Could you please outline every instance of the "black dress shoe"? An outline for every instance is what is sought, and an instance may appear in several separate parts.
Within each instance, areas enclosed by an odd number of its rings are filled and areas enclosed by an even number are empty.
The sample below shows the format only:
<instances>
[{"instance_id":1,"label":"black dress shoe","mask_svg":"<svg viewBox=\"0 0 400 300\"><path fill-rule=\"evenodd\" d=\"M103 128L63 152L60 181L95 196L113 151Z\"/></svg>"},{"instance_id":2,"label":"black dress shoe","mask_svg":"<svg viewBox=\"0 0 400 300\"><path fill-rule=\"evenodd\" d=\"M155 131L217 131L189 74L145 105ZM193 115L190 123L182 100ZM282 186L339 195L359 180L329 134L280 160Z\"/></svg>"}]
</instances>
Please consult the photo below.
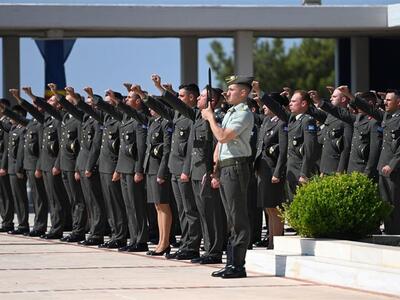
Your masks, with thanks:
<instances>
[{"instance_id":1,"label":"black dress shoe","mask_svg":"<svg viewBox=\"0 0 400 300\"><path fill-rule=\"evenodd\" d=\"M178 260L192 260L192 259L200 257L199 252L191 251L184 251L177 255L176 258Z\"/></svg>"},{"instance_id":2,"label":"black dress shoe","mask_svg":"<svg viewBox=\"0 0 400 300\"><path fill-rule=\"evenodd\" d=\"M121 252L128 252L129 250L130 249L135 247L135 245L128 245L118 248L118 251Z\"/></svg>"},{"instance_id":3,"label":"black dress shoe","mask_svg":"<svg viewBox=\"0 0 400 300\"><path fill-rule=\"evenodd\" d=\"M225 266L225 267L217 271L212 272L211 276L214 277L222 277L222 276L227 270L230 266Z\"/></svg>"},{"instance_id":4,"label":"black dress shoe","mask_svg":"<svg viewBox=\"0 0 400 300\"><path fill-rule=\"evenodd\" d=\"M140 243L135 245L129 249L128 248L128 252L144 252L149 250L148 247L147 243Z\"/></svg>"},{"instance_id":5,"label":"black dress shoe","mask_svg":"<svg viewBox=\"0 0 400 300\"><path fill-rule=\"evenodd\" d=\"M126 240L110 240L105 248L112 249L122 248L123 247L127 245L127 244Z\"/></svg>"},{"instance_id":6,"label":"black dress shoe","mask_svg":"<svg viewBox=\"0 0 400 300\"><path fill-rule=\"evenodd\" d=\"M244 267L242 266L239 267L235 266L229 266L225 272L220 276L225 279L236 278L242 278L247 277L246 271Z\"/></svg>"},{"instance_id":7,"label":"black dress shoe","mask_svg":"<svg viewBox=\"0 0 400 300\"><path fill-rule=\"evenodd\" d=\"M222 258L220 257L210 256L206 256L198 263L203 264L218 264L222 263Z\"/></svg>"},{"instance_id":8,"label":"black dress shoe","mask_svg":"<svg viewBox=\"0 0 400 300\"><path fill-rule=\"evenodd\" d=\"M166 259L176 259L177 256L183 252L180 250L175 251L177 252L166 254Z\"/></svg>"},{"instance_id":9,"label":"black dress shoe","mask_svg":"<svg viewBox=\"0 0 400 300\"><path fill-rule=\"evenodd\" d=\"M207 255L204 255L200 256L201 257L191 259L191 263L200 263L206 256Z\"/></svg>"},{"instance_id":10,"label":"black dress shoe","mask_svg":"<svg viewBox=\"0 0 400 300\"><path fill-rule=\"evenodd\" d=\"M104 243L104 240L103 239L89 238L81 241L77 243L80 245L87 246L96 246Z\"/></svg>"},{"instance_id":11,"label":"black dress shoe","mask_svg":"<svg viewBox=\"0 0 400 300\"><path fill-rule=\"evenodd\" d=\"M47 240L56 239L60 239L64 236L63 235L62 233L46 233L48 234L44 234L40 237L43 239L49 239Z\"/></svg>"},{"instance_id":12,"label":"black dress shoe","mask_svg":"<svg viewBox=\"0 0 400 300\"><path fill-rule=\"evenodd\" d=\"M1 227L0 230L0 232L5 232L14 231L14 227Z\"/></svg>"},{"instance_id":13,"label":"black dress shoe","mask_svg":"<svg viewBox=\"0 0 400 300\"><path fill-rule=\"evenodd\" d=\"M15 230L8 231L8 234L15 235L22 235L26 233L29 233L29 229L21 229L19 228Z\"/></svg>"},{"instance_id":14,"label":"black dress shoe","mask_svg":"<svg viewBox=\"0 0 400 300\"><path fill-rule=\"evenodd\" d=\"M32 237L40 237L46 233L43 231L33 230L28 233L24 234L24 235Z\"/></svg>"},{"instance_id":15,"label":"black dress shoe","mask_svg":"<svg viewBox=\"0 0 400 300\"><path fill-rule=\"evenodd\" d=\"M60 239L61 240L65 242L71 243L83 241L85 240L85 235L81 235L71 234L69 235L64 238Z\"/></svg>"},{"instance_id":16,"label":"black dress shoe","mask_svg":"<svg viewBox=\"0 0 400 300\"><path fill-rule=\"evenodd\" d=\"M168 247L163 250L164 251L159 252L153 251L155 250L149 251L145 254L147 255L152 256L163 256L165 254L169 254L171 249L171 248L169 245Z\"/></svg>"},{"instance_id":17,"label":"black dress shoe","mask_svg":"<svg viewBox=\"0 0 400 300\"><path fill-rule=\"evenodd\" d=\"M108 248L108 244L112 241L110 240L106 242L98 245L99 248Z\"/></svg>"}]
</instances>

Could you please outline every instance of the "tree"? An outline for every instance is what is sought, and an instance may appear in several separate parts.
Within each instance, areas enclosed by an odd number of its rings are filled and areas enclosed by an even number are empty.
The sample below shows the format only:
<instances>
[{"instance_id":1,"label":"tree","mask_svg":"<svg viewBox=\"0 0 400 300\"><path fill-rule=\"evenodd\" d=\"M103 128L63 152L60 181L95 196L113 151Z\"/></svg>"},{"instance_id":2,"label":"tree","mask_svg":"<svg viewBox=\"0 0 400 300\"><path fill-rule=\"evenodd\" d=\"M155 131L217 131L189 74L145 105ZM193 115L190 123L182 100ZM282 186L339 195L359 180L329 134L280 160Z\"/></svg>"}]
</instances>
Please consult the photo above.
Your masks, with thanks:
<instances>
[{"instance_id":1,"label":"tree","mask_svg":"<svg viewBox=\"0 0 400 300\"><path fill-rule=\"evenodd\" d=\"M287 86L293 89L303 89L305 90L316 89L326 94L326 85L334 85L334 51L335 41L330 39L315 39L313 38L303 39L299 45L295 45L289 49L285 49L283 40L279 38L273 39L254 39L253 53L254 59L254 76L260 83L263 89L268 88L268 91L281 91L283 87ZM234 61L233 57L226 54L220 42L216 41L212 41L211 46L212 52L207 55L207 59L211 67L215 73L220 85L225 86L225 78L234 73Z\"/></svg>"}]
</instances>

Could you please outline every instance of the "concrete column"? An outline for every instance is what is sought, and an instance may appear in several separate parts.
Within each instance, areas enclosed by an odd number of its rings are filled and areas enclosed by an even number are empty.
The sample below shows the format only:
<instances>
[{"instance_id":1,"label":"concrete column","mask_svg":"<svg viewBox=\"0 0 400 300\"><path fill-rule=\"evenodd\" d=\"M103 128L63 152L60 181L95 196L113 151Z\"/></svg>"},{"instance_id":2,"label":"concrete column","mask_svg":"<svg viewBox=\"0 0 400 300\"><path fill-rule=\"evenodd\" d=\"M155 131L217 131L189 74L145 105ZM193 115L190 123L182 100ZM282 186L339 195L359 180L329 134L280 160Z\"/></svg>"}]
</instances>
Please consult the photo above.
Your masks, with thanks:
<instances>
[{"instance_id":1,"label":"concrete column","mask_svg":"<svg viewBox=\"0 0 400 300\"><path fill-rule=\"evenodd\" d=\"M235 35L234 44L234 48L235 74L245 76L253 76L254 71L253 68L253 33L250 31L238 31Z\"/></svg>"},{"instance_id":2,"label":"concrete column","mask_svg":"<svg viewBox=\"0 0 400 300\"><path fill-rule=\"evenodd\" d=\"M351 89L351 51L350 38L340 38L336 40L335 57L335 86L348 85Z\"/></svg>"},{"instance_id":3,"label":"concrete column","mask_svg":"<svg viewBox=\"0 0 400 300\"><path fill-rule=\"evenodd\" d=\"M360 91L368 91L370 86L370 76L369 41L369 37L352 37L351 40L351 84L353 92Z\"/></svg>"},{"instance_id":4,"label":"concrete column","mask_svg":"<svg viewBox=\"0 0 400 300\"><path fill-rule=\"evenodd\" d=\"M198 79L198 41L197 37L183 37L180 39L181 57L181 83L183 84L196 83L197 85Z\"/></svg>"},{"instance_id":5,"label":"concrete column","mask_svg":"<svg viewBox=\"0 0 400 300\"><path fill-rule=\"evenodd\" d=\"M18 37L3 37L2 49L3 69L3 97L7 98L11 100L13 99L9 94L8 90L11 88L20 88L20 45Z\"/></svg>"}]
</instances>

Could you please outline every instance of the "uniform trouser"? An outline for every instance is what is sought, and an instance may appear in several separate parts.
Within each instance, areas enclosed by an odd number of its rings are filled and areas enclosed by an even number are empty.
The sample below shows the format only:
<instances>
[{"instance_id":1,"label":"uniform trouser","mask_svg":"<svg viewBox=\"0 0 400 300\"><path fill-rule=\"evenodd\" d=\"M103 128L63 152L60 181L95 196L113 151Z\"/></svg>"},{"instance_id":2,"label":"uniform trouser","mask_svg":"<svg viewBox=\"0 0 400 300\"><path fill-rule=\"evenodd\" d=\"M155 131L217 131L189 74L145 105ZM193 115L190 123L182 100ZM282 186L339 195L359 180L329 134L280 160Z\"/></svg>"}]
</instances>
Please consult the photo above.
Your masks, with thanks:
<instances>
[{"instance_id":1,"label":"uniform trouser","mask_svg":"<svg viewBox=\"0 0 400 300\"><path fill-rule=\"evenodd\" d=\"M93 172L91 177L85 177L85 171L80 171L80 182L85 202L86 209L89 217L88 218L90 229L90 236L87 238L102 239L105 233L106 229L107 219L105 211L105 205L103 195L101 191L100 177L98 172Z\"/></svg>"},{"instance_id":2,"label":"uniform trouser","mask_svg":"<svg viewBox=\"0 0 400 300\"><path fill-rule=\"evenodd\" d=\"M127 174L121 173L121 186L123 198L125 205L127 220L128 228L130 236L130 244L133 245L141 243L146 243L148 240L147 209L147 204L144 187L145 182L143 179L141 182L137 183L134 182L134 176L131 174Z\"/></svg>"},{"instance_id":3,"label":"uniform trouser","mask_svg":"<svg viewBox=\"0 0 400 300\"><path fill-rule=\"evenodd\" d=\"M70 202L72 218L72 234L77 235L85 235L85 229L87 221L87 217L83 195L80 183L76 181L74 175L75 171L62 171L62 179Z\"/></svg>"},{"instance_id":4,"label":"uniform trouser","mask_svg":"<svg viewBox=\"0 0 400 300\"><path fill-rule=\"evenodd\" d=\"M201 239L201 228L199 215L195 201L191 182L181 182L180 175L172 175L172 186L174 195L177 205L180 223L181 225L183 240L179 250L188 251L193 251L198 252L200 247Z\"/></svg>"},{"instance_id":5,"label":"uniform trouser","mask_svg":"<svg viewBox=\"0 0 400 300\"><path fill-rule=\"evenodd\" d=\"M0 198L1 212L0 210L2 221L2 228L6 228L13 229L14 227L13 218L14 220L14 201L11 189L9 175L5 175L5 176L0 177Z\"/></svg>"},{"instance_id":6,"label":"uniform trouser","mask_svg":"<svg viewBox=\"0 0 400 300\"><path fill-rule=\"evenodd\" d=\"M379 177L379 188L381 196L384 200L390 203L393 207L391 214L386 218L384 222L385 228L385 234L400 234L400 176L397 172L393 172L390 177L386 177L381 175Z\"/></svg>"},{"instance_id":7,"label":"uniform trouser","mask_svg":"<svg viewBox=\"0 0 400 300\"><path fill-rule=\"evenodd\" d=\"M67 194L60 175L53 176L51 171L43 171L43 176L44 184L46 191L48 199L49 209L51 221L51 228L48 233L61 234L71 226L72 219L71 214L71 210L70 206L68 202Z\"/></svg>"},{"instance_id":8,"label":"uniform trouser","mask_svg":"<svg viewBox=\"0 0 400 300\"><path fill-rule=\"evenodd\" d=\"M14 200L14 208L17 215L18 223L18 229L29 230L29 226L28 219L29 213L28 211L29 209L27 193L27 188L26 183L27 181L25 175L23 179L18 178L15 174L10 174L10 183L13 196Z\"/></svg>"},{"instance_id":9,"label":"uniform trouser","mask_svg":"<svg viewBox=\"0 0 400 300\"><path fill-rule=\"evenodd\" d=\"M211 188L210 180L206 181L204 185L202 184L201 180L192 180L193 191L195 196L196 204L198 209L204 241L205 255L213 256L219 258L222 256L223 246L226 235L226 220L222 210L223 209L219 190Z\"/></svg>"},{"instance_id":10,"label":"uniform trouser","mask_svg":"<svg viewBox=\"0 0 400 300\"><path fill-rule=\"evenodd\" d=\"M112 174L106 173L100 173L100 177L103 194L108 222L111 228L111 240L126 240L127 236L127 225L125 209L121 190L121 186L119 181L115 182L112 181Z\"/></svg>"},{"instance_id":11,"label":"uniform trouser","mask_svg":"<svg viewBox=\"0 0 400 300\"><path fill-rule=\"evenodd\" d=\"M34 221L33 230L38 231L44 232L47 230L48 212L48 201L44 184L43 178L35 178L35 170L27 170L26 172L30 187L31 187L31 197L33 204L35 216Z\"/></svg>"},{"instance_id":12,"label":"uniform trouser","mask_svg":"<svg viewBox=\"0 0 400 300\"><path fill-rule=\"evenodd\" d=\"M247 163L241 163L234 165L221 168L220 173L220 192L227 218L228 230L230 234L227 248L227 264L231 264L235 266L243 266L245 263L245 258L250 239L250 229L247 210L247 192L249 177L249 167Z\"/></svg>"},{"instance_id":13,"label":"uniform trouser","mask_svg":"<svg viewBox=\"0 0 400 300\"><path fill-rule=\"evenodd\" d=\"M247 193L247 200L248 214L250 225L250 244L254 243L261 240L262 228L262 209L257 206L257 179L252 169L251 171Z\"/></svg>"}]
</instances>

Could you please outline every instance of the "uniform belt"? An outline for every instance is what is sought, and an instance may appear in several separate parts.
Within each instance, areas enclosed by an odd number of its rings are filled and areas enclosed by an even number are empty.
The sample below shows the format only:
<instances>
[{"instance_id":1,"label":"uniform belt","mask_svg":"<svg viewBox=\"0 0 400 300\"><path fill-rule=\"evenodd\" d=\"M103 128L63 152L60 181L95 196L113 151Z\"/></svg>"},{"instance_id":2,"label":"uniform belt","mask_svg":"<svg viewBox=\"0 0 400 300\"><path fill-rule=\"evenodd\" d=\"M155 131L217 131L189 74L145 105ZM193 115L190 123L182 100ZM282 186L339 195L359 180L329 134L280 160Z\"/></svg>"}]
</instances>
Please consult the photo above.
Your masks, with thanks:
<instances>
[{"instance_id":1,"label":"uniform belt","mask_svg":"<svg viewBox=\"0 0 400 300\"><path fill-rule=\"evenodd\" d=\"M231 158L225 159L221 161L218 161L218 167L220 168L227 167L235 165L244 163L248 163L250 158L248 157L237 157L235 158Z\"/></svg>"}]
</instances>

